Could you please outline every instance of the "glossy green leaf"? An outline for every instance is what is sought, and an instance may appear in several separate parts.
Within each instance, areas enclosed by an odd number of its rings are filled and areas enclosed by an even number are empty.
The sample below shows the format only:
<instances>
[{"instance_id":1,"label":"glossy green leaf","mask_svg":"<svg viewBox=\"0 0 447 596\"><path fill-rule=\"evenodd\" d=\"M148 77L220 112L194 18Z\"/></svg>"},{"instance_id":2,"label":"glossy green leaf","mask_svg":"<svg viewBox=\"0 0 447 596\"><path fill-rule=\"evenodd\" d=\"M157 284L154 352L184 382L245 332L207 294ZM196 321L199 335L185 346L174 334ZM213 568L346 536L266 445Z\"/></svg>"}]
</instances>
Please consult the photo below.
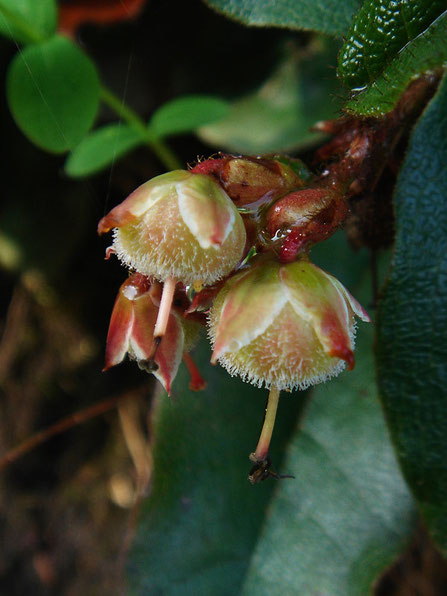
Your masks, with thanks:
<instances>
[{"instance_id":1,"label":"glossy green leaf","mask_svg":"<svg viewBox=\"0 0 447 596\"><path fill-rule=\"evenodd\" d=\"M52 152L63 152L74 147L85 135L92 124L97 112L99 101L99 81L94 64L79 48L66 38L56 36L43 43L28 46L13 59L8 72L7 81L7 93L9 106L17 124L25 135L38 146Z\"/></svg>"},{"instance_id":2,"label":"glossy green leaf","mask_svg":"<svg viewBox=\"0 0 447 596\"><path fill-rule=\"evenodd\" d=\"M128 125L122 124L111 124L95 130L88 134L73 150L68 157L65 166L65 170L71 177L82 177L90 175L103 169L112 164L118 159L137 146L142 142L141 135Z\"/></svg>"},{"instance_id":3,"label":"glossy green leaf","mask_svg":"<svg viewBox=\"0 0 447 596\"><path fill-rule=\"evenodd\" d=\"M369 116L380 116L392 110L396 105L400 97L411 81L419 75L442 67L447 62L447 11L441 15L422 33L406 45L386 66L380 75L350 100L345 107L346 111L356 115Z\"/></svg>"},{"instance_id":4,"label":"glossy green leaf","mask_svg":"<svg viewBox=\"0 0 447 596\"><path fill-rule=\"evenodd\" d=\"M440 546L447 552L447 233L447 77L413 131L405 161L401 169L395 194L396 226L396 243L391 271L380 302L377 352L380 391L397 451L407 480L417 498L426 523Z\"/></svg>"},{"instance_id":5,"label":"glossy green leaf","mask_svg":"<svg viewBox=\"0 0 447 596\"><path fill-rule=\"evenodd\" d=\"M369 594L374 581L402 550L414 528L414 509L411 497L401 477L386 428L376 391L372 353L372 328L363 324L359 327L355 369L314 391L302 428L297 430L288 446L284 469L293 471L296 477L295 482L282 482L277 486L265 525L257 544L242 594L246 596L266 596L272 594L323 594L329 596L356 596Z\"/></svg>"},{"instance_id":6,"label":"glossy green leaf","mask_svg":"<svg viewBox=\"0 0 447 596\"><path fill-rule=\"evenodd\" d=\"M175 99L161 106L153 115L149 124L149 130L157 138L164 137L169 135L190 132L195 130L201 126L220 120L228 115L229 109L229 104L225 101L217 97L202 95L190 95Z\"/></svg>"},{"instance_id":7,"label":"glossy green leaf","mask_svg":"<svg viewBox=\"0 0 447 596\"><path fill-rule=\"evenodd\" d=\"M218 11L246 25L255 26L271 26L302 30L310 30L335 35L342 35L349 26L352 16L359 6L358 0L317 0L310 2L306 0L265 0L261 2L257 0L204 0L208 5Z\"/></svg>"},{"instance_id":8,"label":"glossy green leaf","mask_svg":"<svg viewBox=\"0 0 447 596\"><path fill-rule=\"evenodd\" d=\"M188 392L188 377L184 370L180 371L171 401L163 394L158 402L152 424L155 473L151 497L140 513L140 525L130 560L130 594L199 595L225 596L238 593L275 483L266 482L253 488L246 479L250 468L248 455L255 448L263 416L267 393L230 376L219 366L213 367L208 363L212 352L204 343L200 348L199 365L209 385L203 392ZM279 465L286 440L292 429L303 394L285 397L274 435L273 461Z\"/></svg>"},{"instance_id":9,"label":"glossy green leaf","mask_svg":"<svg viewBox=\"0 0 447 596\"><path fill-rule=\"evenodd\" d=\"M346 86L351 89L360 87L373 81L406 44L412 41L426 29L446 8L446 0L414 0L410 2L397 2L393 0L365 0L351 26L339 55L338 75Z\"/></svg>"},{"instance_id":10,"label":"glossy green leaf","mask_svg":"<svg viewBox=\"0 0 447 596\"><path fill-rule=\"evenodd\" d=\"M19 43L39 42L51 37L55 33L57 24L57 12L55 0L0 0L0 34L10 38Z\"/></svg>"},{"instance_id":11,"label":"glossy green leaf","mask_svg":"<svg viewBox=\"0 0 447 596\"><path fill-rule=\"evenodd\" d=\"M317 40L306 51L290 53L268 80L256 92L235 101L228 117L220 122L200 129L198 134L204 141L217 148L239 153L256 154L287 151L301 149L322 138L321 134L309 130L319 120L332 118L337 116L340 104L335 95L341 90L329 68L336 63L337 44Z\"/></svg>"}]
</instances>

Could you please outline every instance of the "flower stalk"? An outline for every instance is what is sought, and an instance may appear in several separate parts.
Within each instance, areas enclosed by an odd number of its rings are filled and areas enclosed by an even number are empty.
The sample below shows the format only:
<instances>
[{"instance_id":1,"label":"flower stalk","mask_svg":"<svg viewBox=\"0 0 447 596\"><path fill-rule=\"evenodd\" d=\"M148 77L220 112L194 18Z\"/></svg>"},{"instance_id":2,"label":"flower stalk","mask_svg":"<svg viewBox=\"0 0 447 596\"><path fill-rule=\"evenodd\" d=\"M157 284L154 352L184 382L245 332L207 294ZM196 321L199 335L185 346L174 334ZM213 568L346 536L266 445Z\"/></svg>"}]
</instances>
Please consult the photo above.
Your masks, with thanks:
<instances>
[{"instance_id":1,"label":"flower stalk","mask_svg":"<svg viewBox=\"0 0 447 596\"><path fill-rule=\"evenodd\" d=\"M176 286L176 278L168 278L163 285L163 291L161 299L154 331L154 339L157 340L158 338L162 339L165 334L171 309Z\"/></svg>"},{"instance_id":2,"label":"flower stalk","mask_svg":"<svg viewBox=\"0 0 447 596\"><path fill-rule=\"evenodd\" d=\"M249 457L250 461L254 464L249 473L248 479L251 484L257 484L270 477L272 477L278 480L284 478L294 478L294 475L289 475L279 474L270 468L272 464L269 454L269 448L275 423L278 404L279 403L280 389L276 386L272 386L270 390L265 413L264 421L257 447L255 452L251 453Z\"/></svg>"},{"instance_id":3,"label":"flower stalk","mask_svg":"<svg viewBox=\"0 0 447 596\"><path fill-rule=\"evenodd\" d=\"M269 448L275 423L277 409L279 401L280 391L277 386L272 386L270 390L267 404L263 426L255 452L251 454L250 459L258 463L264 462L268 456Z\"/></svg>"}]
</instances>

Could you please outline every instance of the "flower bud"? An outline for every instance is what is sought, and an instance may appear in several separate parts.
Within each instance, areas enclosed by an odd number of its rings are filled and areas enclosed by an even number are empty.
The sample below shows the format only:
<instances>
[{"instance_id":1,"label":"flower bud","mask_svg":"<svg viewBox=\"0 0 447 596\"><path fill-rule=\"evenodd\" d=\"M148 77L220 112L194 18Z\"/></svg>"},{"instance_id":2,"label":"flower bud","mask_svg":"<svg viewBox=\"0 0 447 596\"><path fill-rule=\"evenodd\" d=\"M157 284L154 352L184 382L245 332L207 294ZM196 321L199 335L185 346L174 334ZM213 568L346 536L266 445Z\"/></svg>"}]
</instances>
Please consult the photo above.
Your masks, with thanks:
<instances>
[{"instance_id":1,"label":"flower bud","mask_svg":"<svg viewBox=\"0 0 447 596\"><path fill-rule=\"evenodd\" d=\"M175 377L181 360L184 346L184 334L182 326L175 314L171 313L168 320L166 332L160 346L156 346L154 338L154 329L158 313L158 307L161 291L157 286L152 286L146 277L137 273L128 278L121 286L112 313L108 335L104 371L122 362L126 354L137 361L140 367L154 374L163 385L168 393Z\"/></svg>"},{"instance_id":2,"label":"flower bud","mask_svg":"<svg viewBox=\"0 0 447 596\"><path fill-rule=\"evenodd\" d=\"M209 319L210 333L214 348L212 362L218 360L232 375L236 374L258 386L275 387L281 390L304 389L338 374L348 363L348 369L354 366L354 352L355 314L365 321L370 321L369 316L338 280L304 259L283 265L275 260L261 258L253 267L238 274L227 281L218 295L211 310Z\"/></svg>"},{"instance_id":3,"label":"flower bud","mask_svg":"<svg viewBox=\"0 0 447 596\"><path fill-rule=\"evenodd\" d=\"M280 253L280 260L284 263L294 261L302 250L308 250L309 246L325 239L334 233L346 217L348 209L347 203L343 195L335 190L324 188L309 188L293 192L279 199L269 210L266 215L266 222L268 231L271 238L283 241Z\"/></svg>"},{"instance_id":4,"label":"flower bud","mask_svg":"<svg viewBox=\"0 0 447 596\"><path fill-rule=\"evenodd\" d=\"M270 202L290 191L301 187L309 180L309 174L300 160L258 157L225 155L216 159L211 159L201 162L194 167L192 171L199 173L207 173L214 176L238 207L244 207L260 201L265 202ZM295 163L301 176L290 165Z\"/></svg>"},{"instance_id":5,"label":"flower bud","mask_svg":"<svg viewBox=\"0 0 447 596\"><path fill-rule=\"evenodd\" d=\"M113 250L124 264L147 276L163 281L171 277L189 285L199 280L207 286L231 272L241 258L245 247L246 235L242 219L234 204L217 182L209 176L180 170L176 170L157 177L140 186L122 203L116 207L99 222L98 232L102 234L114 228Z\"/></svg>"},{"instance_id":6,"label":"flower bud","mask_svg":"<svg viewBox=\"0 0 447 596\"><path fill-rule=\"evenodd\" d=\"M260 200L271 201L291 190L300 187L303 183L293 170L277 160L264 158L236 157L228 160L220 175L220 180L223 187L229 195L238 206L251 204Z\"/></svg>"}]
</instances>

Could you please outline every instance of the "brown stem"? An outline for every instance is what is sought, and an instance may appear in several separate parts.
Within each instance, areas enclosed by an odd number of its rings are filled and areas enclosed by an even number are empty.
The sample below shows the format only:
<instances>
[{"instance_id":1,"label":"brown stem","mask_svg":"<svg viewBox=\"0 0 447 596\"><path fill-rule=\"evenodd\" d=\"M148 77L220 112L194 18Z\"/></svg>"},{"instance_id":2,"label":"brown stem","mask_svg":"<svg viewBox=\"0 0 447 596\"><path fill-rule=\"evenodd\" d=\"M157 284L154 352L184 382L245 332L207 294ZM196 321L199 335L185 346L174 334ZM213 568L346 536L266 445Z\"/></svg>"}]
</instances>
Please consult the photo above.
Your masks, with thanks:
<instances>
[{"instance_id":1,"label":"brown stem","mask_svg":"<svg viewBox=\"0 0 447 596\"><path fill-rule=\"evenodd\" d=\"M47 428L31 436L5 454L0 460L0 471L4 470L8 466L33 449L53 437L75 426L102 414L114 408L118 402L126 398L133 398L141 394L142 388L131 392L123 393L117 396L113 397L74 413L64 418Z\"/></svg>"}]
</instances>

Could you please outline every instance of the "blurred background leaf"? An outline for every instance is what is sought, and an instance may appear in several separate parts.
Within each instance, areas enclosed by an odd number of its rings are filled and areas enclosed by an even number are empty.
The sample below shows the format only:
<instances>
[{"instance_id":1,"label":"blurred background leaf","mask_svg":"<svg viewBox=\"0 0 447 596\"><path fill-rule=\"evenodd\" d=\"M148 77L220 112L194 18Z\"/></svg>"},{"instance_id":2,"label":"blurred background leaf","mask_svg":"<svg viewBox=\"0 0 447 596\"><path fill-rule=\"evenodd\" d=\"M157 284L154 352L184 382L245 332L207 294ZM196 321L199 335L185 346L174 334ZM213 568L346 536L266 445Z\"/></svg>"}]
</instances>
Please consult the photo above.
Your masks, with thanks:
<instances>
[{"instance_id":1,"label":"blurred background leaf","mask_svg":"<svg viewBox=\"0 0 447 596\"><path fill-rule=\"evenodd\" d=\"M152 116L149 123L149 131L157 138L194 131L201 126L206 125L221 120L227 116L229 111L229 104L225 101L217 97L202 95L191 95L177 98L166 103L156 110Z\"/></svg>"},{"instance_id":2,"label":"blurred background leaf","mask_svg":"<svg viewBox=\"0 0 447 596\"><path fill-rule=\"evenodd\" d=\"M0 34L4 35L20 43L28 43L32 41L41 41L51 37L56 32L57 18L56 0L0 0Z\"/></svg>"},{"instance_id":3,"label":"blurred background leaf","mask_svg":"<svg viewBox=\"0 0 447 596\"><path fill-rule=\"evenodd\" d=\"M39 147L55 153L62 152L74 147L84 136L93 123L99 104L99 79L94 64L79 48L66 38L57 36L45 42L28 46L14 57L9 69L7 79L7 94L9 106L17 124L25 135Z\"/></svg>"},{"instance_id":4,"label":"blurred background leaf","mask_svg":"<svg viewBox=\"0 0 447 596\"><path fill-rule=\"evenodd\" d=\"M391 270L379 305L377 353L379 388L397 452L406 478L417 499L427 525L440 547L447 553L447 317L446 313L447 293L447 213L447 76L412 132L406 158L400 172L394 198L396 213L396 240Z\"/></svg>"},{"instance_id":5,"label":"blurred background leaf","mask_svg":"<svg viewBox=\"0 0 447 596\"><path fill-rule=\"evenodd\" d=\"M310 2L306 0L268 0L261 2L257 0L204 0L208 5L218 11L246 25L255 26L273 26L304 30L310 30L339 36L343 34L350 25L352 15L359 7L359 0L317 0Z\"/></svg>"},{"instance_id":6,"label":"blurred background leaf","mask_svg":"<svg viewBox=\"0 0 447 596\"><path fill-rule=\"evenodd\" d=\"M303 149L322 139L322 135L309 130L317 121L337 117L341 104L338 94L342 91L334 75L338 44L316 37L309 45L301 49L290 47L286 48L284 57L270 77L266 80L258 90L234 101L228 117L219 122L199 129L200 138L214 147L238 153L257 154Z\"/></svg>"},{"instance_id":7,"label":"blurred background leaf","mask_svg":"<svg viewBox=\"0 0 447 596\"><path fill-rule=\"evenodd\" d=\"M65 170L69 176L76 178L90 175L99 171L111 165L131 150L143 142L140 134L133 128L123 123L118 123L105 126L88 133L69 155L65 164Z\"/></svg>"}]
</instances>

